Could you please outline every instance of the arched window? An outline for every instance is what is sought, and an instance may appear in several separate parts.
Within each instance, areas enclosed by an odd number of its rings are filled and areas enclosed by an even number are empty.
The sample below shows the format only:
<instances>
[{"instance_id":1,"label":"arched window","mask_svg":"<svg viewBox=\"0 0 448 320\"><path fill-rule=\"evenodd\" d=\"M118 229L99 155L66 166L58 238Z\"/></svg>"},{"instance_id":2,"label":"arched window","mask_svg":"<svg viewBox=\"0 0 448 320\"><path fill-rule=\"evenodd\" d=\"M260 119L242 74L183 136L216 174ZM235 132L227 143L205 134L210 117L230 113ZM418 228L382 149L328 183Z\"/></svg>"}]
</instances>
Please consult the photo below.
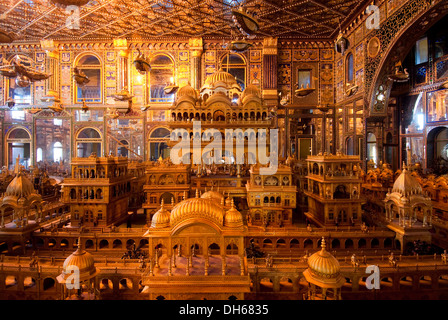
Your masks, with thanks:
<instances>
[{"instance_id":1,"label":"arched window","mask_svg":"<svg viewBox=\"0 0 448 320\"><path fill-rule=\"evenodd\" d=\"M226 54L221 61L221 65L223 70L231 74L236 78L237 82L240 86L242 91L245 89L246 79L246 61L241 55L237 54Z\"/></svg>"},{"instance_id":2,"label":"arched window","mask_svg":"<svg viewBox=\"0 0 448 320\"><path fill-rule=\"evenodd\" d=\"M174 95L165 95L164 88L169 84L174 82L174 73L173 75L174 65L173 60L167 55L162 54L158 54L150 60L151 67L150 76L150 102L170 102L174 101Z\"/></svg>"},{"instance_id":3,"label":"arched window","mask_svg":"<svg viewBox=\"0 0 448 320\"><path fill-rule=\"evenodd\" d=\"M85 99L86 102L95 103L102 103L102 87L101 89L102 77L101 72L102 68L100 60L96 56L92 54L85 54L80 57L76 63L76 67L81 71L89 78L89 82L84 86L79 88L75 81L76 88L76 92L75 103L82 103L82 99Z\"/></svg>"},{"instance_id":4,"label":"arched window","mask_svg":"<svg viewBox=\"0 0 448 320\"><path fill-rule=\"evenodd\" d=\"M346 140L346 154L349 155L353 155L354 153L354 148L353 139L352 137L348 137Z\"/></svg>"},{"instance_id":5,"label":"arched window","mask_svg":"<svg viewBox=\"0 0 448 320\"><path fill-rule=\"evenodd\" d=\"M346 59L346 82L348 83L352 83L354 79L354 58L352 53L349 53Z\"/></svg>"},{"instance_id":6,"label":"arched window","mask_svg":"<svg viewBox=\"0 0 448 320\"><path fill-rule=\"evenodd\" d=\"M159 157L165 158L169 157L170 148L169 148L167 143L170 138L170 131L165 128L157 128L151 132L149 139L149 150L150 150L149 154L150 160L155 161L159 159Z\"/></svg>"},{"instance_id":7,"label":"arched window","mask_svg":"<svg viewBox=\"0 0 448 320\"><path fill-rule=\"evenodd\" d=\"M7 79L8 83L7 87L8 89L8 98L13 98L16 105L28 105L32 104L32 99L33 85L31 81L27 86L27 82L21 81L19 77L15 78L11 78ZM27 56L19 54L20 55L15 55L11 58L9 62L10 62L14 59L20 59L20 63L25 66L30 67L34 67L34 61ZM23 112L22 110L18 112Z\"/></svg>"},{"instance_id":8,"label":"arched window","mask_svg":"<svg viewBox=\"0 0 448 320\"><path fill-rule=\"evenodd\" d=\"M7 146L8 162L8 166L11 170L14 167L17 157L20 156L20 164L28 168L30 161L31 140L31 136L25 129L21 128L13 128L7 135Z\"/></svg>"},{"instance_id":9,"label":"arched window","mask_svg":"<svg viewBox=\"0 0 448 320\"><path fill-rule=\"evenodd\" d=\"M376 136L372 133L368 133L367 136L367 159L368 161L373 160L376 165L377 162L377 147Z\"/></svg>"},{"instance_id":10,"label":"arched window","mask_svg":"<svg viewBox=\"0 0 448 320\"><path fill-rule=\"evenodd\" d=\"M117 155L120 156L126 157L128 156L128 152L129 144L127 140L121 140L120 143L117 148Z\"/></svg>"},{"instance_id":11,"label":"arched window","mask_svg":"<svg viewBox=\"0 0 448 320\"><path fill-rule=\"evenodd\" d=\"M102 142L102 138L100 132L95 129L91 128L85 128L80 130L76 138L77 152L77 157L88 157L94 152L99 156L101 156Z\"/></svg>"},{"instance_id":12,"label":"arched window","mask_svg":"<svg viewBox=\"0 0 448 320\"><path fill-rule=\"evenodd\" d=\"M54 162L58 162L62 160L63 158L63 148L62 143L58 142L55 142L53 146L53 156Z\"/></svg>"}]
</instances>

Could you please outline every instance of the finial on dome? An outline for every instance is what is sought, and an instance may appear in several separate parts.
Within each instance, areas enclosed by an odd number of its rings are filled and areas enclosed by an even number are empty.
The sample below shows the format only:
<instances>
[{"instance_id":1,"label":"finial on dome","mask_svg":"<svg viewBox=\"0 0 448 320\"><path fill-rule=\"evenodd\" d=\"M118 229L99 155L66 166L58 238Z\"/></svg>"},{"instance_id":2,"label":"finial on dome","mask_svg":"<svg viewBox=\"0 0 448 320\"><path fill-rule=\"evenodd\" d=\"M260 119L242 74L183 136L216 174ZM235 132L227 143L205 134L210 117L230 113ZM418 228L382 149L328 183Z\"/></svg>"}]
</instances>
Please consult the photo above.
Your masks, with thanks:
<instances>
[{"instance_id":1,"label":"finial on dome","mask_svg":"<svg viewBox=\"0 0 448 320\"><path fill-rule=\"evenodd\" d=\"M184 191L183 196L183 200L186 200L186 191Z\"/></svg>"},{"instance_id":2,"label":"finial on dome","mask_svg":"<svg viewBox=\"0 0 448 320\"><path fill-rule=\"evenodd\" d=\"M325 250L326 248L326 246L325 237L322 237L321 246L322 250Z\"/></svg>"},{"instance_id":3,"label":"finial on dome","mask_svg":"<svg viewBox=\"0 0 448 320\"><path fill-rule=\"evenodd\" d=\"M403 160L403 166L402 164L403 170L407 170L407 166L405 162Z\"/></svg>"},{"instance_id":4,"label":"finial on dome","mask_svg":"<svg viewBox=\"0 0 448 320\"><path fill-rule=\"evenodd\" d=\"M14 173L17 174L20 172L20 155L19 153L16 159L16 163L14 169Z\"/></svg>"},{"instance_id":5,"label":"finial on dome","mask_svg":"<svg viewBox=\"0 0 448 320\"><path fill-rule=\"evenodd\" d=\"M232 197L231 202L231 207L235 208L234 200Z\"/></svg>"},{"instance_id":6,"label":"finial on dome","mask_svg":"<svg viewBox=\"0 0 448 320\"><path fill-rule=\"evenodd\" d=\"M200 190L196 189L196 198L199 198L199 191Z\"/></svg>"},{"instance_id":7,"label":"finial on dome","mask_svg":"<svg viewBox=\"0 0 448 320\"><path fill-rule=\"evenodd\" d=\"M160 206L162 210L164 207L164 199L161 199L161 206Z\"/></svg>"},{"instance_id":8,"label":"finial on dome","mask_svg":"<svg viewBox=\"0 0 448 320\"><path fill-rule=\"evenodd\" d=\"M81 235L80 237L79 235L78 240L77 251L81 251L82 249Z\"/></svg>"},{"instance_id":9,"label":"finial on dome","mask_svg":"<svg viewBox=\"0 0 448 320\"><path fill-rule=\"evenodd\" d=\"M171 204L174 208L174 203L175 205L174 201L174 197L171 197Z\"/></svg>"}]
</instances>

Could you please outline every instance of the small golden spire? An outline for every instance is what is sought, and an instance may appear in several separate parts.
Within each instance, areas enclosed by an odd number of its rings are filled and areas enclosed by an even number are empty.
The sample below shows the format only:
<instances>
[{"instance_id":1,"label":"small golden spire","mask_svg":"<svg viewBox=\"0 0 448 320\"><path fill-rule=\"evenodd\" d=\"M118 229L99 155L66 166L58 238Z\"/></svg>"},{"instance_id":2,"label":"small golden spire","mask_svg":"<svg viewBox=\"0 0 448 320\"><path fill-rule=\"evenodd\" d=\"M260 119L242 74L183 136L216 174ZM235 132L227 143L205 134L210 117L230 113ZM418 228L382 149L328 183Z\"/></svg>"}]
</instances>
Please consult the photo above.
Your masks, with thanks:
<instances>
[{"instance_id":1,"label":"small golden spire","mask_svg":"<svg viewBox=\"0 0 448 320\"><path fill-rule=\"evenodd\" d=\"M77 251L81 251L82 249L81 235L80 237L79 235L78 240Z\"/></svg>"},{"instance_id":2,"label":"small golden spire","mask_svg":"<svg viewBox=\"0 0 448 320\"><path fill-rule=\"evenodd\" d=\"M183 196L183 200L186 200L186 191L184 191Z\"/></svg>"},{"instance_id":3,"label":"small golden spire","mask_svg":"<svg viewBox=\"0 0 448 320\"><path fill-rule=\"evenodd\" d=\"M175 205L174 201L174 197L172 197L171 200L171 204L174 208L174 203Z\"/></svg>"},{"instance_id":4,"label":"small golden spire","mask_svg":"<svg viewBox=\"0 0 448 320\"><path fill-rule=\"evenodd\" d=\"M161 204L160 209L164 209L164 199L161 199Z\"/></svg>"},{"instance_id":5,"label":"small golden spire","mask_svg":"<svg viewBox=\"0 0 448 320\"><path fill-rule=\"evenodd\" d=\"M196 198L199 198L199 191L200 190L196 189Z\"/></svg>"},{"instance_id":6,"label":"small golden spire","mask_svg":"<svg viewBox=\"0 0 448 320\"><path fill-rule=\"evenodd\" d=\"M321 246L322 250L326 250L326 246L325 237L322 237Z\"/></svg>"}]
</instances>

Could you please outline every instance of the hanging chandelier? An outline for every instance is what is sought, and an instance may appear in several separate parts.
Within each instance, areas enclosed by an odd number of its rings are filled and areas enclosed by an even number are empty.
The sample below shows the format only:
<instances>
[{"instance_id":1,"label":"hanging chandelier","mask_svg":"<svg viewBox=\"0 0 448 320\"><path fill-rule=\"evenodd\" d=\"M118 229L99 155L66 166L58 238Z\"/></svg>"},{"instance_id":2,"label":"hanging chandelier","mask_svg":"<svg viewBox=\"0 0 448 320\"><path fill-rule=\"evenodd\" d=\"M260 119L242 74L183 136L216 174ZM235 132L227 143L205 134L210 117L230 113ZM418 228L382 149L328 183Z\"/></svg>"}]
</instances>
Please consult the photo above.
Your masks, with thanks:
<instances>
[{"instance_id":1,"label":"hanging chandelier","mask_svg":"<svg viewBox=\"0 0 448 320\"><path fill-rule=\"evenodd\" d=\"M234 40L236 41L232 41L229 46L230 51L234 52L235 53L240 53L245 52L248 48L252 46L252 44L244 40Z\"/></svg>"},{"instance_id":2,"label":"hanging chandelier","mask_svg":"<svg viewBox=\"0 0 448 320\"><path fill-rule=\"evenodd\" d=\"M26 61L18 55L13 57L10 63L6 60L3 60L4 64L0 68L0 75L4 76L8 78L16 78L15 81L16 85L23 88L29 86L32 82L44 80L48 79L52 75L44 72L35 71L35 67L25 65L28 64L33 65L33 61Z\"/></svg>"},{"instance_id":3,"label":"hanging chandelier","mask_svg":"<svg viewBox=\"0 0 448 320\"><path fill-rule=\"evenodd\" d=\"M343 55L344 55L345 50L347 50L350 44L347 38L345 37L344 36L342 32L340 21L339 22L339 32L338 36L335 41L335 51Z\"/></svg>"},{"instance_id":4,"label":"hanging chandelier","mask_svg":"<svg viewBox=\"0 0 448 320\"><path fill-rule=\"evenodd\" d=\"M168 95L176 93L179 87L174 83L174 79L175 78L171 77L170 82L168 85L164 87L164 93Z\"/></svg>"},{"instance_id":5,"label":"hanging chandelier","mask_svg":"<svg viewBox=\"0 0 448 320\"><path fill-rule=\"evenodd\" d=\"M87 105L84 98L82 100L82 105L81 109L84 113L88 111L90 109L88 105L87 107Z\"/></svg>"},{"instance_id":6,"label":"hanging chandelier","mask_svg":"<svg viewBox=\"0 0 448 320\"><path fill-rule=\"evenodd\" d=\"M349 42L347 38L343 36L342 32L340 32L335 42L335 50L339 53L344 54L345 50L347 50L349 46Z\"/></svg>"},{"instance_id":7,"label":"hanging chandelier","mask_svg":"<svg viewBox=\"0 0 448 320\"><path fill-rule=\"evenodd\" d=\"M297 90L296 88L295 93L296 97L300 97L299 98L307 96L315 91L315 88L310 88L310 86L308 83L307 87L304 87L303 85L299 88L298 86L300 85L296 84Z\"/></svg>"},{"instance_id":8,"label":"hanging chandelier","mask_svg":"<svg viewBox=\"0 0 448 320\"><path fill-rule=\"evenodd\" d=\"M409 74L406 68L403 68L401 61L400 61L395 64L395 73L388 76L389 80L396 82L407 82L409 79Z\"/></svg>"},{"instance_id":9,"label":"hanging chandelier","mask_svg":"<svg viewBox=\"0 0 448 320\"><path fill-rule=\"evenodd\" d=\"M79 87L84 87L88 82L89 84L90 80L88 77L82 70L78 69L78 67L74 67L73 72L73 77L75 81Z\"/></svg>"},{"instance_id":10,"label":"hanging chandelier","mask_svg":"<svg viewBox=\"0 0 448 320\"><path fill-rule=\"evenodd\" d=\"M232 9L232 19L236 26L242 34L250 39L254 38L256 33L259 29L259 24L257 19L253 15L246 11L243 7L239 7L239 9Z\"/></svg>"},{"instance_id":11,"label":"hanging chandelier","mask_svg":"<svg viewBox=\"0 0 448 320\"><path fill-rule=\"evenodd\" d=\"M121 90L121 91L111 95L114 99L116 101L130 101L134 96L130 94L127 88L128 87L126 87Z\"/></svg>"},{"instance_id":12,"label":"hanging chandelier","mask_svg":"<svg viewBox=\"0 0 448 320\"><path fill-rule=\"evenodd\" d=\"M133 62L133 63L138 72L143 75L144 74L151 71L151 66L148 59L147 59L143 53L142 54L138 48L137 50L139 54Z\"/></svg>"}]
</instances>

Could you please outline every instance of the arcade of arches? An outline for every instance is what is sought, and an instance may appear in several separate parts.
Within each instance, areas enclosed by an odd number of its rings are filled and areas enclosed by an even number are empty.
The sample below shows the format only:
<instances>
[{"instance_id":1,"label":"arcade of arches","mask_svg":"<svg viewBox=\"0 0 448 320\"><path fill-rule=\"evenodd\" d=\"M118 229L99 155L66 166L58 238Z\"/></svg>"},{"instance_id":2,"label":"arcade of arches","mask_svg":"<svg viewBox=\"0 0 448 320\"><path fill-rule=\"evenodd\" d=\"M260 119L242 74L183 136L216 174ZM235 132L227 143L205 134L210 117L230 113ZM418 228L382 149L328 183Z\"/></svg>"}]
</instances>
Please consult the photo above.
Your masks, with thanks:
<instances>
[{"instance_id":1,"label":"arcade of arches","mask_svg":"<svg viewBox=\"0 0 448 320\"><path fill-rule=\"evenodd\" d=\"M77 1L81 15L75 26L63 23L67 0L0 2L0 124L0 299L317 299L448 299L448 5L445 0L303 1L285 5L284 1L209 1L196 5L176 0L149 4L145 1ZM382 289L371 295L366 286L365 266L380 265ZM72 267L80 268L80 290L69 289L68 276ZM251 21L257 30L251 33L232 21ZM379 9L379 25L372 26L371 6ZM234 36L243 30L244 40Z\"/></svg>"}]
</instances>

